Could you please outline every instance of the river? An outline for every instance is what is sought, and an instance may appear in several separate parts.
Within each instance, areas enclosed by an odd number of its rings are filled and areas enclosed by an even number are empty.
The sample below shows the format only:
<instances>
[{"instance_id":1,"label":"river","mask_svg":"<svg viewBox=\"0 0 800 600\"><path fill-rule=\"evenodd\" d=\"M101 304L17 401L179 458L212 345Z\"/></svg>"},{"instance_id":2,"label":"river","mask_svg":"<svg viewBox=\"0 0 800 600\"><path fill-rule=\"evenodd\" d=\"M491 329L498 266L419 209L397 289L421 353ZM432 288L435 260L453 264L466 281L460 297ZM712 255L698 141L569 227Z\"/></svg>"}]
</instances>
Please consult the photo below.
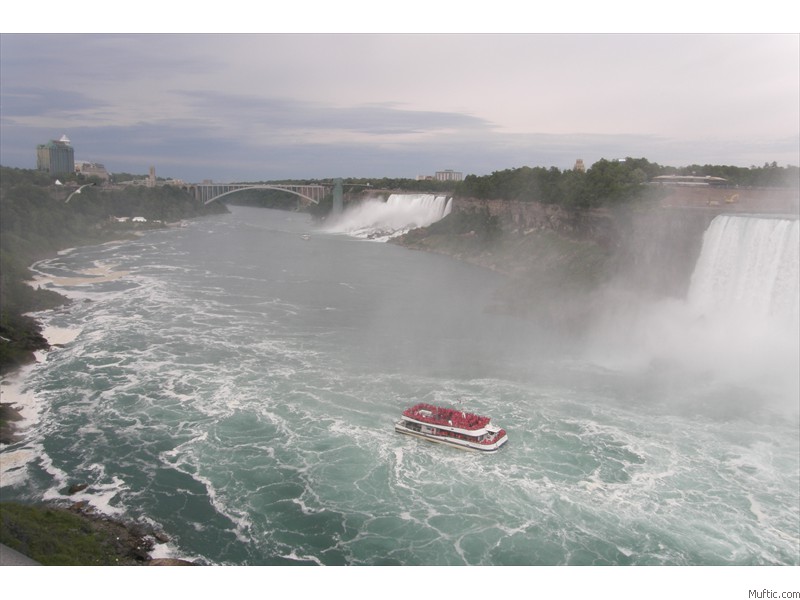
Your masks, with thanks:
<instances>
[{"instance_id":1,"label":"river","mask_svg":"<svg viewBox=\"0 0 800 600\"><path fill-rule=\"evenodd\" d=\"M724 362L696 358L741 343L710 319L700 329L686 325L687 309L665 304L632 315L624 337L613 317L590 339L567 339L538 329L533 323L487 311L502 276L454 260L315 226L305 214L233 206L230 214L195 220L183 228L151 232L133 241L70 250L34 266L43 283L75 300L66 308L36 315L64 341L25 372L21 391L26 399L24 441L3 448L2 500L84 500L105 513L150 523L172 538L155 552L218 565L798 565L800 432L795 401L796 373L777 358L751 374ZM509 443L495 454L467 453L393 433L393 424L404 408L420 401L453 406L488 416L508 431ZM792 360L798 339L784 329L753 338ZM79 482L89 487L70 496L67 488Z\"/></svg>"}]
</instances>

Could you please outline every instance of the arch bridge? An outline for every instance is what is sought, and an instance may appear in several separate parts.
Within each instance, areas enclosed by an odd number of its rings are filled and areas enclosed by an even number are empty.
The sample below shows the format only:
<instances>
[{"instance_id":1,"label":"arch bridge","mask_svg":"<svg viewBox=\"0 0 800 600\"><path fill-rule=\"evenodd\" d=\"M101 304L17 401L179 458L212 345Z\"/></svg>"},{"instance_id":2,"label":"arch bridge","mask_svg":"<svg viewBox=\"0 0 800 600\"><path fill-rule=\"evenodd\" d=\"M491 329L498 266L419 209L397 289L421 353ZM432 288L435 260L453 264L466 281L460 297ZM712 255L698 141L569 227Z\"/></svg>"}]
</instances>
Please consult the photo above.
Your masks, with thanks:
<instances>
[{"instance_id":1,"label":"arch bridge","mask_svg":"<svg viewBox=\"0 0 800 600\"><path fill-rule=\"evenodd\" d=\"M246 189L267 189L283 191L299 196L301 203L303 200L318 205L332 186L320 185L264 184L194 184L189 189L194 197L205 204L209 204L226 196Z\"/></svg>"}]
</instances>

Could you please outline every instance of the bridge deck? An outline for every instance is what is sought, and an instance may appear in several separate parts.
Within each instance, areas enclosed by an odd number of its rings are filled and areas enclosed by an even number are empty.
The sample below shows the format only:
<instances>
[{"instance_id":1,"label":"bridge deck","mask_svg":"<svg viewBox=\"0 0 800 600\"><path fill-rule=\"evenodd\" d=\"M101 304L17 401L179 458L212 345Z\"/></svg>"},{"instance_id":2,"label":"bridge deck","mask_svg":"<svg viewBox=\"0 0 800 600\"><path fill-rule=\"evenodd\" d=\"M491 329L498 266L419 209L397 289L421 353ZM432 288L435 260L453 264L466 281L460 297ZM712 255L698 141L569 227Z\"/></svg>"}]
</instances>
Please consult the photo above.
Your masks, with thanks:
<instances>
[{"instance_id":1,"label":"bridge deck","mask_svg":"<svg viewBox=\"0 0 800 600\"><path fill-rule=\"evenodd\" d=\"M259 184L199 184L191 186L190 190L196 199L202 201L205 205L224 196L246 189L268 189L288 192L317 205L327 194L332 186L319 185Z\"/></svg>"}]
</instances>

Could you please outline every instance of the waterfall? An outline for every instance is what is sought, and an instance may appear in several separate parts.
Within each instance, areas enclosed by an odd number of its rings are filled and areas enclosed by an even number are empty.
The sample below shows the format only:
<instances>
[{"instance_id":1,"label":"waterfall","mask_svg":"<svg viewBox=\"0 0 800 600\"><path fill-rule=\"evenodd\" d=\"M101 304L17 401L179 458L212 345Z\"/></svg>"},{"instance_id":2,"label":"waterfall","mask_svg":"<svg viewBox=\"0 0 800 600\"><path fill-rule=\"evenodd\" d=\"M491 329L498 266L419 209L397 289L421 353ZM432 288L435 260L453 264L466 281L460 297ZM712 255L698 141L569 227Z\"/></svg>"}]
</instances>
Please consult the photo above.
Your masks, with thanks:
<instances>
[{"instance_id":1,"label":"waterfall","mask_svg":"<svg viewBox=\"0 0 800 600\"><path fill-rule=\"evenodd\" d=\"M800 321L800 256L799 221L787 219L721 215L714 219L704 234L702 250L693 274L688 295L688 303L697 314L708 316L714 313L720 313L756 321L779 320L796 330Z\"/></svg>"},{"instance_id":2,"label":"waterfall","mask_svg":"<svg viewBox=\"0 0 800 600\"><path fill-rule=\"evenodd\" d=\"M796 407L800 384L800 319L800 239L798 235L800 224L796 219L747 216L720 215L713 220L704 234L702 248L693 273L685 305L685 319L673 323L678 335L673 351L682 354L682 359L696 369L714 373L716 377L741 386L753 387L784 396Z\"/></svg>"},{"instance_id":3,"label":"waterfall","mask_svg":"<svg viewBox=\"0 0 800 600\"><path fill-rule=\"evenodd\" d=\"M451 200L444 196L437 196L433 194L391 194L387 200L371 199L358 204L349 206L326 227L327 232L344 233L357 237L380 240L385 240L402 234L414 228L427 226L446 216L451 211Z\"/></svg>"},{"instance_id":4,"label":"waterfall","mask_svg":"<svg viewBox=\"0 0 800 600\"><path fill-rule=\"evenodd\" d=\"M589 349L593 361L610 368L648 372L666 371L677 381L701 382L723 389L751 390L744 395L750 398L772 398L796 413L800 386L800 257L799 221L795 219L739 215L720 215L713 220L704 233L702 245L685 299L666 298L656 301L608 302L608 317L600 321ZM723 403L729 400L729 395L722 394Z\"/></svg>"}]
</instances>

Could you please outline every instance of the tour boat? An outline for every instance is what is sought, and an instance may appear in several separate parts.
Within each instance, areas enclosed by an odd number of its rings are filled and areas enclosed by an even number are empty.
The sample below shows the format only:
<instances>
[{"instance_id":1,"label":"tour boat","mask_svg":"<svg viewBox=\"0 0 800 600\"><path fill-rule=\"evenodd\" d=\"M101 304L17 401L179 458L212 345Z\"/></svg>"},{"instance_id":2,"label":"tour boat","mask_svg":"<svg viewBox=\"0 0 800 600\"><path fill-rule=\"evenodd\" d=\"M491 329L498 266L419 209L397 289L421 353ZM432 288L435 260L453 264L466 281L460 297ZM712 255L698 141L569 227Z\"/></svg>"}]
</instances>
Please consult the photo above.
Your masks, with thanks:
<instances>
[{"instance_id":1,"label":"tour boat","mask_svg":"<svg viewBox=\"0 0 800 600\"><path fill-rule=\"evenodd\" d=\"M453 408L439 407L424 403L420 403L403 411L402 417L395 425L396 432L413 436L463 449L490 452L498 450L508 440L506 431L490 423L490 418L469 413Z\"/></svg>"}]
</instances>

